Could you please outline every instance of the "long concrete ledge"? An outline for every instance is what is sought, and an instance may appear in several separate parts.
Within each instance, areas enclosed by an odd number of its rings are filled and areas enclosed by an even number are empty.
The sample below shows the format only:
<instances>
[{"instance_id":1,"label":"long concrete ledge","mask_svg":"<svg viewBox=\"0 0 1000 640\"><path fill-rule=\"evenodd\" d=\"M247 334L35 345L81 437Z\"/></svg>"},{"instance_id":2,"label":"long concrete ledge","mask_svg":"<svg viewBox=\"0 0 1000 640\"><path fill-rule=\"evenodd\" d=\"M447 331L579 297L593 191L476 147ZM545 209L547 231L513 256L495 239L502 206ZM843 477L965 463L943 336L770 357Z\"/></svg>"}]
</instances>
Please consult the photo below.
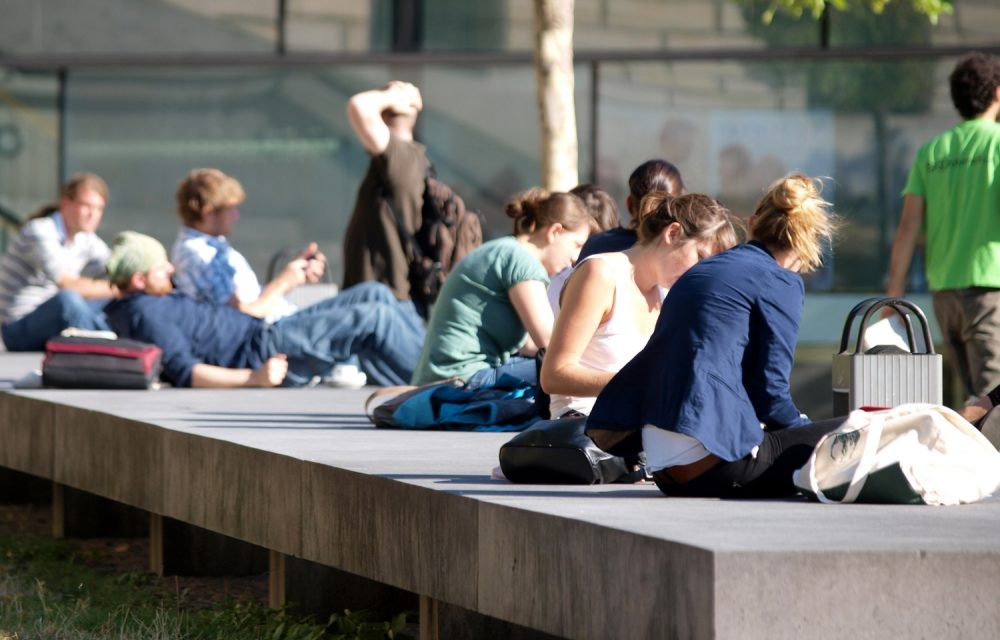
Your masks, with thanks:
<instances>
[{"instance_id":1,"label":"long concrete ledge","mask_svg":"<svg viewBox=\"0 0 1000 640\"><path fill-rule=\"evenodd\" d=\"M1000 638L1000 499L952 508L901 506L825 506L803 501L744 502L662 498L654 486L543 487L510 485L488 478L506 434L385 431L371 427L359 409L366 392L322 389L150 392L33 390L0 392L0 466L18 470L263 546L276 552L313 561L524 626L569 638ZM0 378L12 379L38 361L8 355L0 358Z\"/></svg>"}]
</instances>

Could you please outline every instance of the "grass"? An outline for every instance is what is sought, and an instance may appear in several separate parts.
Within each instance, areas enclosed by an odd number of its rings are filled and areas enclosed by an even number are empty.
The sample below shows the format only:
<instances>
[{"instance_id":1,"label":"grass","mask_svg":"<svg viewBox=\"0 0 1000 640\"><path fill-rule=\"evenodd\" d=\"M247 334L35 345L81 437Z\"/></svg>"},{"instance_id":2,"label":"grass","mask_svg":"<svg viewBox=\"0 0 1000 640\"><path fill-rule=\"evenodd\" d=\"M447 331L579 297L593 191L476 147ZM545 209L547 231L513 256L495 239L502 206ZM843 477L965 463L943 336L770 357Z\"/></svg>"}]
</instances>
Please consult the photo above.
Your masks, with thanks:
<instances>
[{"instance_id":1,"label":"grass","mask_svg":"<svg viewBox=\"0 0 1000 640\"><path fill-rule=\"evenodd\" d=\"M0 640L251 640L373 640L406 638L407 616L404 612L390 621L370 621L365 612L345 612L322 624L286 609L273 610L255 602L226 601L200 610L185 602L185 592L175 592L164 587L156 576L137 570L111 575L95 570L68 542L24 534L0 534Z\"/></svg>"}]
</instances>

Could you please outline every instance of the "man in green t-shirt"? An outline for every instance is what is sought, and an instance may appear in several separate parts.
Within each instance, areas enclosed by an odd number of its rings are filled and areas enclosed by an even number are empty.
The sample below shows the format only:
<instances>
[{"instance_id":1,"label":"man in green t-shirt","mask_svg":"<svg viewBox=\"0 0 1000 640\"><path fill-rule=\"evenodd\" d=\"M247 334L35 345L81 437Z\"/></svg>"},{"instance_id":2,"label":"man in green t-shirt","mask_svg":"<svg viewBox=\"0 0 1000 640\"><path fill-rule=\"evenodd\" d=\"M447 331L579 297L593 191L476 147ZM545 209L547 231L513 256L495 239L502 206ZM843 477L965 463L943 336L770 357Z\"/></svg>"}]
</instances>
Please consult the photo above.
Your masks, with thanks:
<instances>
[{"instance_id":1,"label":"man in green t-shirt","mask_svg":"<svg viewBox=\"0 0 1000 640\"><path fill-rule=\"evenodd\" d=\"M892 248L887 294L894 297L903 295L913 251L922 232L926 234L926 274L933 297L934 311L957 371L972 402L1000 383L1000 123L1000 60L984 54L973 54L961 59L949 78L953 102L964 122L930 140L918 151L905 188L901 217Z\"/></svg>"}]
</instances>

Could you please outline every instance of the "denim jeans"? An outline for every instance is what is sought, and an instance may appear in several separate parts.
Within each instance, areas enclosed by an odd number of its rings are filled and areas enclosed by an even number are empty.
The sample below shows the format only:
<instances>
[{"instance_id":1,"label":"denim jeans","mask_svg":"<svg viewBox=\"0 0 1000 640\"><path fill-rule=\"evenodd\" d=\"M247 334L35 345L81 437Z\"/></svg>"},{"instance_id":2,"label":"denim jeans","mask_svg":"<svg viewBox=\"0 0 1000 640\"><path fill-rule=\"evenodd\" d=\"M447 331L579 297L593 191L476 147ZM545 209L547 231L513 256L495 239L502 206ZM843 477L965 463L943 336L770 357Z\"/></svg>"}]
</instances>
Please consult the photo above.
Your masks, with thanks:
<instances>
[{"instance_id":1,"label":"denim jeans","mask_svg":"<svg viewBox=\"0 0 1000 640\"><path fill-rule=\"evenodd\" d=\"M408 384L419 358L426 331L411 303L398 301L384 284L370 282L357 285L332 298L327 299L280 320L266 329L263 344L265 356L284 353L288 357L289 369L284 386L301 386L307 384L313 377L327 375L338 362L356 359L372 384L384 385Z\"/></svg>"},{"instance_id":2,"label":"denim jeans","mask_svg":"<svg viewBox=\"0 0 1000 640\"><path fill-rule=\"evenodd\" d=\"M47 340L57 335L64 329L71 327L90 330L110 330L102 310L109 300L87 300L73 290L60 290L57 294L45 301L33 311L17 320L4 323L1 330L4 343L8 351L43 351Z\"/></svg>"},{"instance_id":3,"label":"denim jeans","mask_svg":"<svg viewBox=\"0 0 1000 640\"><path fill-rule=\"evenodd\" d=\"M536 359L522 356L513 356L505 363L496 367L490 367L479 370L467 379L468 388L477 388L481 386L492 386L502 374L506 374L516 377L530 384L537 385L537 378Z\"/></svg>"}]
</instances>

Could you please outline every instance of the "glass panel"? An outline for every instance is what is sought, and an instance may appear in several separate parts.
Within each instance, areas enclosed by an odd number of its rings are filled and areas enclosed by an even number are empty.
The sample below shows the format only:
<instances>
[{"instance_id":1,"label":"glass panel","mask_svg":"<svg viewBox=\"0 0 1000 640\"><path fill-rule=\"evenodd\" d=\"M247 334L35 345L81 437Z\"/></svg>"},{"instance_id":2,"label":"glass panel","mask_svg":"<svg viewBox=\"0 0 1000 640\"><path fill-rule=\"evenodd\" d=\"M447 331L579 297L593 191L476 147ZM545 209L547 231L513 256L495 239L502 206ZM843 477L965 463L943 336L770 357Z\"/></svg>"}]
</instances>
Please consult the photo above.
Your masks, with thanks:
<instances>
[{"instance_id":1,"label":"glass panel","mask_svg":"<svg viewBox=\"0 0 1000 640\"><path fill-rule=\"evenodd\" d=\"M533 69L524 67L495 67L491 68L428 68L419 82L427 108L420 121L420 134L441 179L452 186L466 201L467 205L483 214L487 221L487 231L495 235L510 233L511 221L504 215L504 206L512 194L540 184L540 149L536 89ZM586 66L577 65L575 75L580 181L590 181L590 77Z\"/></svg>"},{"instance_id":2,"label":"glass panel","mask_svg":"<svg viewBox=\"0 0 1000 640\"><path fill-rule=\"evenodd\" d=\"M845 63L662 63L602 64L599 111L599 180L621 197L630 170L649 157L663 157L678 165L690 190L713 194L742 216L748 215L770 182L791 170L828 178L825 193L847 222L826 269L806 280L811 291L881 291L901 200L900 194L917 148L932 135L954 125L958 119L948 98L947 77L955 61L915 60L901 62L867 62L860 69ZM919 260L915 260L910 291L925 290Z\"/></svg>"},{"instance_id":3,"label":"glass panel","mask_svg":"<svg viewBox=\"0 0 1000 640\"><path fill-rule=\"evenodd\" d=\"M436 0L424 3L423 29L424 50L500 50L504 48L506 24L506 0L479 0L475 3L464 0Z\"/></svg>"},{"instance_id":4,"label":"glass panel","mask_svg":"<svg viewBox=\"0 0 1000 640\"><path fill-rule=\"evenodd\" d=\"M105 0L101 3L75 2L48 3L31 0L0 0L0 49L8 53L27 54L93 53L184 53L207 52L266 52L275 50L277 5L276 0L161 0L142 2L131 0Z\"/></svg>"},{"instance_id":5,"label":"glass panel","mask_svg":"<svg viewBox=\"0 0 1000 640\"><path fill-rule=\"evenodd\" d=\"M375 5L380 3L359 0L351 2L330 2L326 0L287 0L286 29L286 47L288 51L322 51L339 52L344 51L359 52L388 49L391 31L391 14Z\"/></svg>"},{"instance_id":6,"label":"glass panel","mask_svg":"<svg viewBox=\"0 0 1000 640\"><path fill-rule=\"evenodd\" d=\"M68 88L67 146L69 171L85 169L104 175L114 195L101 232L106 239L126 227L152 234L170 247L179 225L174 203L174 187L194 167L218 167L241 181L248 195L232 240L263 278L270 256L279 249L316 240L324 248L339 279L340 238L352 206L354 193L367 161L354 140L344 112L347 98L356 90L385 83L388 78L379 70L358 67L349 72L334 74L317 71L167 71L106 74L82 73L71 76Z\"/></svg>"},{"instance_id":7,"label":"glass panel","mask_svg":"<svg viewBox=\"0 0 1000 640\"><path fill-rule=\"evenodd\" d=\"M57 106L58 82L55 74L31 74L0 68L0 206L23 219L42 206L55 200L58 193L58 127Z\"/></svg>"},{"instance_id":8,"label":"glass panel","mask_svg":"<svg viewBox=\"0 0 1000 640\"><path fill-rule=\"evenodd\" d=\"M752 20L746 15L741 5L768 7L769 0L739 3L728 0L667 0L659 2L644 0L576 0L574 18L574 45L578 50L627 49L654 50L658 49L755 47L761 45L760 33L769 29L758 20ZM510 0L506 5L505 49L530 50L533 46L533 0ZM818 44L818 28L814 26L807 44Z\"/></svg>"},{"instance_id":9,"label":"glass panel","mask_svg":"<svg viewBox=\"0 0 1000 640\"><path fill-rule=\"evenodd\" d=\"M355 67L345 71L193 71L163 70L136 72L71 74L68 89L67 145L69 171L91 170L107 179L113 195L101 232L106 239L126 227L150 233L169 246L179 226L173 200L175 186L192 167L215 166L241 180L248 195L232 240L263 278L270 256L280 248L319 241L338 280L341 274L341 239L369 158L347 123L345 105L352 93L383 85L392 78L385 68ZM510 224L502 208L509 195L538 183L539 173L534 77L531 68L439 68L401 77L423 88L425 107L417 130L442 178L488 218L488 231L507 234ZM578 70L577 95L581 131L589 131L589 78L583 66ZM589 142L583 135L580 155L584 178L589 175Z\"/></svg>"}]
</instances>

